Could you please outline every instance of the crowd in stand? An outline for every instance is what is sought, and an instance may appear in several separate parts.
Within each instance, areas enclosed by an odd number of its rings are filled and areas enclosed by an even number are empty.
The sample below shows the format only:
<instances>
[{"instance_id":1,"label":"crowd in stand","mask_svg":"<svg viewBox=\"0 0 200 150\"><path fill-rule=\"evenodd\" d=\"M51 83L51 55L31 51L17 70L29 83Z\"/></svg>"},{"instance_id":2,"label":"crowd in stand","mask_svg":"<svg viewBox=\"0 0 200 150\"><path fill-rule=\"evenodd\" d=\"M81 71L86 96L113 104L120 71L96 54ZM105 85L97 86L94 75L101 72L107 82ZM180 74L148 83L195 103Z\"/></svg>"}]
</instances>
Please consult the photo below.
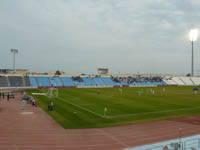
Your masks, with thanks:
<instances>
[{"instance_id":1,"label":"crowd in stand","mask_svg":"<svg viewBox=\"0 0 200 150\"><path fill-rule=\"evenodd\" d=\"M83 80L80 76L76 76L74 77L73 75L72 79L73 81L82 82L83 82Z\"/></svg>"},{"instance_id":2,"label":"crowd in stand","mask_svg":"<svg viewBox=\"0 0 200 150\"><path fill-rule=\"evenodd\" d=\"M110 77L113 82L121 84L121 83L126 84L142 83L161 83L163 82L163 78L160 76L151 76L153 77L149 76L147 77L139 76L135 77L137 76L120 77L116 77L112 76ZM71 80L78 82L83 82L83 79L79 76L75 76L71 78L73 79ZM99 76L94 76L97 77L101 77ZM91 76L90 78L92 78Z\"/></svg>"},{"instance_id":3,"label":"crowd in stand","mask_svg":"<svg viewBox=\"0 0 200 150\"><path fill-rule=\"evenodd\" d=\"M159 76L153 77L139 77L141 76L135 77L130 76L126 77L115 77L111 76L112 81L116 82L117 83L125 83L130 84L139 83L143 83L152 82L150 83L157 82L162 82L162 80L163 78Z\"/></svg>"}]
</instances>

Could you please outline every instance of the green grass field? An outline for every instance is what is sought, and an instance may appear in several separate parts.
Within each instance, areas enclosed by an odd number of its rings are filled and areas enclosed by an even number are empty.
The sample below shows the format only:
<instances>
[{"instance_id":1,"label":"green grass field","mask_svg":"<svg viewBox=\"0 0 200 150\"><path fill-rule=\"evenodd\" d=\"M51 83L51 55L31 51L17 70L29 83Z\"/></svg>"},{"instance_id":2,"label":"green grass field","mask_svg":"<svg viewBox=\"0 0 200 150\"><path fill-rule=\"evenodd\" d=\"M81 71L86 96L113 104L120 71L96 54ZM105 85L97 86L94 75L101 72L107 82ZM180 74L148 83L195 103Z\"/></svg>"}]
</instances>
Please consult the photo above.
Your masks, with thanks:
<instances>
[{"instance_id":1,"label":"green grass field","mask_svg":"<svg viewBox=\"0 0 200 150\"><path fill-rule=\"evenodd\" d=\"M147 87L140 88L123 88L122 94L118 88L105 88L97 89L93 88L81 89L59 89L59 98L49 98L45 96L34 96L40 107L50 115L54 119L61 125L65 128L95 128L113 126L135 123L140 122L145 122L149 121L166 119L185 116L196 115L200 115L200 94L193 94L193 87L165 87L165 92L163 91L163 87L157 87L151 88ZM26 92L30 94L33 92L47 92L47 89L36 89L34 90L27 90ZM48 111L48 106L51 100L55 101L54 102L54 111ZM105 106L108 110L104 116L104 112ZM154 96L150 90L153 89L155 92ZM139 96L139 90L141 94Z\"/></svg>"}]
</instances>

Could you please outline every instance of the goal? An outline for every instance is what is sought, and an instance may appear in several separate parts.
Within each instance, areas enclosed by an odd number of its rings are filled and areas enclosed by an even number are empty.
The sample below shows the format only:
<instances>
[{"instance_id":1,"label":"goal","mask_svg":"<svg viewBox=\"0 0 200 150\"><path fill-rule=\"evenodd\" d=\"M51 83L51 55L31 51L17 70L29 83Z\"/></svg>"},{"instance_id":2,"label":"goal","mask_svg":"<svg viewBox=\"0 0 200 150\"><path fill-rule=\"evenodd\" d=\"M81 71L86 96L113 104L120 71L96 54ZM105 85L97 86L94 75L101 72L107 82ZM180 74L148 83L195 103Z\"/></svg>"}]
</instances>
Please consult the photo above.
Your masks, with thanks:
<instances>
[{"instance_id":1,"label":"goal","mask_svg":"<svg viewBox=\"0 0 200 150\"><path fill-rule=\"evenodd\" d=\"M53 88L49 88L47 93L46 94L47 97L51 98L55 98L56 97L57 99L58 95L58 88L55 88L51 87Z\"/></svg>"}]
</instances>

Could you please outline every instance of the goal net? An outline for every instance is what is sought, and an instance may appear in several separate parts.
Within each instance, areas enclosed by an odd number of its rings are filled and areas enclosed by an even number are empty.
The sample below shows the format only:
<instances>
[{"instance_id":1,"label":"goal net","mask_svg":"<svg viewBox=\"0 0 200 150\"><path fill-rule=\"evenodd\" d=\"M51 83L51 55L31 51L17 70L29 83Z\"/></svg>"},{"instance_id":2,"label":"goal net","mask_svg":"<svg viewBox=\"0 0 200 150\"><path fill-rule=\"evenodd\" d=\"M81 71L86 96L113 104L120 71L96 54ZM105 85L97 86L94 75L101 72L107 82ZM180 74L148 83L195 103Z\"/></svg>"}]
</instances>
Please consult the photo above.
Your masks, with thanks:
<instances>
[{"instance_id":1,"label":"goal net","mask_svg":"<svg viewBox=\"0 0 200 150\"><path fill-rule=\"evenodd\" d=\"M58 97L58 88L49 88L47 93L46 94L47 97L52 98Z\"/></svg>"}]
</instances>

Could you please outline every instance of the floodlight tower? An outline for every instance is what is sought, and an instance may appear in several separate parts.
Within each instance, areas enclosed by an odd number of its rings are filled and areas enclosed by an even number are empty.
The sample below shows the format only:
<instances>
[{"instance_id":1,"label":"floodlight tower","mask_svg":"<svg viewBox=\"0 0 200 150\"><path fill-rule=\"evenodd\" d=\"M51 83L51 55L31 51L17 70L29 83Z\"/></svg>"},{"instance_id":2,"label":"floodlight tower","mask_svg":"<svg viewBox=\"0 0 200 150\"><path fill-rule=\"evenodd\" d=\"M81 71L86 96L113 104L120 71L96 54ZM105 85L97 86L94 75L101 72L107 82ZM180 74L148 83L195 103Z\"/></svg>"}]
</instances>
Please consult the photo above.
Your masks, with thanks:
<instances>
[{"instance_id":1,"label":"floodlight tower","mask_svg":"<svg viewBox=\"0 0 200 150\"><path fill-rule=\"evenodd\" d=\"M194 41L196 41L198 36L198 29L191 29L189 33L189 38L191 42L192 46L192 52L191 65L191 76L195 75L194 74L194 66L193 53L194 46L192 45L194 45Z\"/></svg>"},{"instance_id":2,"label":"floodlight tower","mask_svg":"<svg viewBox=\"0 0 200 150\"><path fill-rule=\"evenodd\" d=\"M11 49L12 50L10 50L12 54L13 52L13 70L16 71L15 68L15 54L19 53L18 52L18 49Z\"/></svg>"}]
</instances>

